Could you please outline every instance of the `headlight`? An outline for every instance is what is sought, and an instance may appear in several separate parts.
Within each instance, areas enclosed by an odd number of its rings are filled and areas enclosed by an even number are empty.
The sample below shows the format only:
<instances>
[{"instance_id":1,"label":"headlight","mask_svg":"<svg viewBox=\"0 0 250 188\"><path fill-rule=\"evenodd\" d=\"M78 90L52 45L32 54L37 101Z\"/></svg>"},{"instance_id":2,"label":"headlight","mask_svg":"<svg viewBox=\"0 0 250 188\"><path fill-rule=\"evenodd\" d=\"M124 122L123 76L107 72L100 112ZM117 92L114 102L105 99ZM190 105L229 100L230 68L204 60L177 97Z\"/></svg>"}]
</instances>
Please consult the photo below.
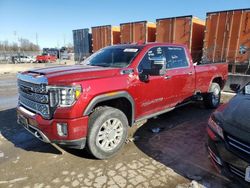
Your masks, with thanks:
<instances>
[{"instance_id":1,"label":"headlight","mask_svg":"<svg viewBox=\"0 0 250 188\"><path fill-rule=\"evenodd\" d=\"M220 128L220 123L217 121L216 120L214 116L212 115L209 119L208 124L210 128L222 138L224 139L223 131L221 127Z\"/></svg>"},{"instance_id":2,"label":"headlight","mask_svg":"<svg viewBox=\"0 0 250 188\"><path fill-rule=\"evenodd\" d=\"M73 105L74 103L79 97L82 91L80 84L75 86L47 86L47 91L49 92L50 100L50 106L53 107L59 106L62 107L68 107Z\"/></svg>"}]
</instances>

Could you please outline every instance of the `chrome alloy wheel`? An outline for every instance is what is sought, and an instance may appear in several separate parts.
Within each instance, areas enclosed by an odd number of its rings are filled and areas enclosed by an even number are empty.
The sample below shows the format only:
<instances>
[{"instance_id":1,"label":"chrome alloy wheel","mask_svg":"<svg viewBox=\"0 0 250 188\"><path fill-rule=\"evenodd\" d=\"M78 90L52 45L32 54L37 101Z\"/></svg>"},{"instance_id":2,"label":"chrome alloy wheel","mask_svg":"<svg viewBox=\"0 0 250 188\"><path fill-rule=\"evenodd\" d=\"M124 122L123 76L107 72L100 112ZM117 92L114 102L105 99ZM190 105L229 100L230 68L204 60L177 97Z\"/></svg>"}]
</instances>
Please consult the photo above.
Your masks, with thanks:
<instances>
[{"instance_id":1,"label":"chrome alloy wheel","mask_svg":"<svg viewBox=\"0 0 250 188\"><path fill-rule=\"evenodd\" d=\"M123 127L122 123L119 119L115 118L111 118L109 119L103 123L98 132L96 139L96 145L101 149L105 151L109 151L117 147L121 141L122 140L123 132Z\"/></svg>"},{"instance_id":2,"label":"chrome alloy wheel","mask_svg":"<svg viewBox=\"0 0 250 188\"><path fill-rule=\"evenodd\" d=\"M214 104L216 106L218 103L220 99L220 90L217 88L215 88L213 92L212 99L213 106Z\"/></svg>"}]
</instances>

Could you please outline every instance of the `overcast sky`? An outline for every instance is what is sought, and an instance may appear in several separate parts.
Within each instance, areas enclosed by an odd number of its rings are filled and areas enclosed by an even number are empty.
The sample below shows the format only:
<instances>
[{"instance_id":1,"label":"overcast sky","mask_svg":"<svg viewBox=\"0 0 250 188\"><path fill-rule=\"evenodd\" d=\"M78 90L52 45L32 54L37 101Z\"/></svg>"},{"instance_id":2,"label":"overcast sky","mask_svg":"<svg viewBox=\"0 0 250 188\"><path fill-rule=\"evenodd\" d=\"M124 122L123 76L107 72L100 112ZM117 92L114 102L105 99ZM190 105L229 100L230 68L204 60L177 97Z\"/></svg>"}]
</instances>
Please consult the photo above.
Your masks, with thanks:
<instances>
[{"instance_id":1,"label":"overcast sky","mask_svg":"<svg viewBox=\"0 0 250 188\"><path fill-rule=\"evenodd\" d=\"M38 40L38 44L42 47L58 47L71 42L72 44L72 30L74 29L89 28L93 26L104 25L118 25L121 23L134 21L147 20L153 22L158 18L172 17L186 15L193 15L203 19L206 19L206 12L233 9L246 8L250 8L250 0L136 0L127 0L123 1L115 0L93 0L89 1L79 0L9 0L0 0L0 41L7 40L12 41L16 41L20 38L27 38L36 44L36 35Z\"/></svg>"}]
</instances>

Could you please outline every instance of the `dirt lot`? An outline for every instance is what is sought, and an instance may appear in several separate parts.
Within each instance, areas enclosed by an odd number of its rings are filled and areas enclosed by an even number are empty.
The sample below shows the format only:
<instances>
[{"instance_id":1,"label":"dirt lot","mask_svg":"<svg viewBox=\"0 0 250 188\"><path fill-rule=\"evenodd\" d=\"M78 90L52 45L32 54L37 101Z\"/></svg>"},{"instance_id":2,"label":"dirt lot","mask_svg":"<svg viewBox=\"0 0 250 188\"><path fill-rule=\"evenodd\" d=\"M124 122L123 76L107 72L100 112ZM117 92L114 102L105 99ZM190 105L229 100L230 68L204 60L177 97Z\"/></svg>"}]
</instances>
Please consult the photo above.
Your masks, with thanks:
<instances>
[{"instance_id":1,"label":"dirt lot","mask_svg":"<svg viewBox=\"0 0 250 188\"><path fill-rule=\"evenodd\" d=\"M72 60L57 60L56 62L48 63L27 63L9 64L1 64L1 61L0 64L0 75L5 74L16 74L18 72L33 69L37 68L41 68L55 66L70 65L74 65L76 62Z\"/></svg>"},{"instance_id":2,"label":"dirt lot","mask_svg":"<svg viewBox=\"0 0 250 188\"><path fill-rule=\"evenodd\" d=\"M236 182L234 183L216 173L214 169L210 164L205 147L206 135L205 129L208 118L212 111L206 109L200 104L192 104L150 120L145 125L138 129L135 135L135 141L127 144L118 155L108 160L97 160L90 157L85 151L69 150L64 149L57 146L43 143L35 138L16 123L16 115L15 108L17 100L17 92L15 75L0 75L0 187L98 187L189 187L193 180L193 188L198 184L202 187L238 187ZM154 133L150 130L157 127L162 130L158 133ZM224 101L231 97L224 97Z\"/></svg>"}]
</instances>

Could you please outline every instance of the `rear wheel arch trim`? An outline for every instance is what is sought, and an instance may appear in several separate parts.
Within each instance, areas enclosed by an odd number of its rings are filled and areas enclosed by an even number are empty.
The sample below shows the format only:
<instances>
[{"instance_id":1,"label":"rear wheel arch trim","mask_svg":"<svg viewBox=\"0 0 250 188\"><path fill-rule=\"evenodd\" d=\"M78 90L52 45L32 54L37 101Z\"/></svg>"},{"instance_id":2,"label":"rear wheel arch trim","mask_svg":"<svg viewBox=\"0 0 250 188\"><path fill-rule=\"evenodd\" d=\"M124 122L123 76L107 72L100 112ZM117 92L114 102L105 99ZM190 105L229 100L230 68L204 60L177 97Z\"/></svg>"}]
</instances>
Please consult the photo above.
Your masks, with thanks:
<instances>
[{"instance_id":1,"label":"rear wheel arch trim","mask_svg":"<svg viewBox=\"0 0 250 188\"><path fill-rule=\"evenodd\" d=\"M131 111L132 109L131 125L133 125L135 118L134 120L135 112L135 104L134 100L130 94L128 92L124 91L120 91L116 92L112 92L99 95L93 98L87 106L85 110L84 111L83 115L86 116L90 115L93 109L98 103L108 101L114 99L122 98L126 98L130 103L132 108Z\"/></svg>"},{"instance_id":2,"label":"rear wheel arch trim","mask_svg":"<svg viewBox=\"0 0 250 188\"><path fill-rule=\"evenodd\" d=\"M226 81L224 80L222 75L215 75L211 80L209 86L208 91L209 93L212 85L212 83L217 83L218 83L221 88L222 91L223 87L225 84L224 82ZM222 84L222 88L220 84L220 83L214 81L216 80L214 79L221 79L223 86Z\"/></svg>"}]
</instances>

